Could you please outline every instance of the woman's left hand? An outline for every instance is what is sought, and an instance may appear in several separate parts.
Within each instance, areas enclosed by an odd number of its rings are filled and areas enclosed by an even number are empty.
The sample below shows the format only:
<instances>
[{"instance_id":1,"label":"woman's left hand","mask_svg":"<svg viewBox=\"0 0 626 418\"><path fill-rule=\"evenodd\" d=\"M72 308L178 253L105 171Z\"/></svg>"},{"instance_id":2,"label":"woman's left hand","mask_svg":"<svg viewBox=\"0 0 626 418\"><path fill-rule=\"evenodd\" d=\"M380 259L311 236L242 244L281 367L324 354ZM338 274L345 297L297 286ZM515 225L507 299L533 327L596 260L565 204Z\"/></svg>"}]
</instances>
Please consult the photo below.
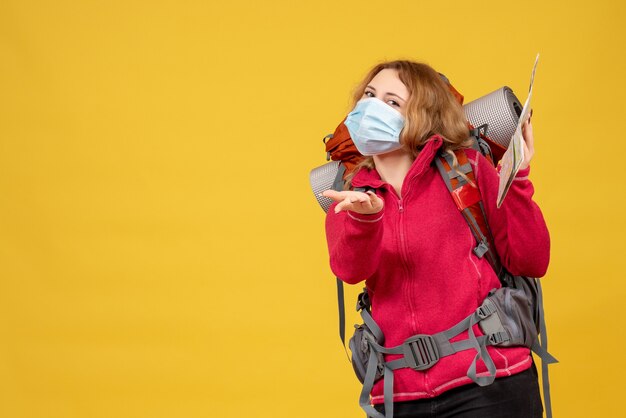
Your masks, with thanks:
<instances>
[{"instance_id":1,"label":"woman's left hand","mask_svg":"<svg viewBox=\"0 0 626 418\"><path fill-rule=\"evenodd\" d=\"M527 120L522 126L522 130L524 153L524 159L520 166L520 170L527 168L534 154L534 142L533 129L531 124L532 108Z\"/></svg>"}]
</instances>

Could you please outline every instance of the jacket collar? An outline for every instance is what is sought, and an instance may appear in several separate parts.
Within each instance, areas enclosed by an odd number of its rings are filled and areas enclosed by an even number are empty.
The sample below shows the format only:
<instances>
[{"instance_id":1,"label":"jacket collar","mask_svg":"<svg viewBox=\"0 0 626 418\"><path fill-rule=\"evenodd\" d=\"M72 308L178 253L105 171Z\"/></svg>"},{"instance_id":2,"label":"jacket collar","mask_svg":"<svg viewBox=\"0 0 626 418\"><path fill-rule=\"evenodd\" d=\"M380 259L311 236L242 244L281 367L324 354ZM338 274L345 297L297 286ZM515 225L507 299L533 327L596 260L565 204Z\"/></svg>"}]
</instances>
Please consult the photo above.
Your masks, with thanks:
<instances>
[{"instance_id":1,"label":"jacket collar","mask_svg":"<svg viewBox=\"0 0 626 418\"><path fill-rule=\"evenodd\" d=\"M430 165L443 143L443 139L440 135L436 134L429 138L408 171L405 181L421 175ZM378 172L374 169L361 168L353 177L352 182L352 187L363 187L380 188L387 183L382 180Z\"/></svg>"}]
</instances>

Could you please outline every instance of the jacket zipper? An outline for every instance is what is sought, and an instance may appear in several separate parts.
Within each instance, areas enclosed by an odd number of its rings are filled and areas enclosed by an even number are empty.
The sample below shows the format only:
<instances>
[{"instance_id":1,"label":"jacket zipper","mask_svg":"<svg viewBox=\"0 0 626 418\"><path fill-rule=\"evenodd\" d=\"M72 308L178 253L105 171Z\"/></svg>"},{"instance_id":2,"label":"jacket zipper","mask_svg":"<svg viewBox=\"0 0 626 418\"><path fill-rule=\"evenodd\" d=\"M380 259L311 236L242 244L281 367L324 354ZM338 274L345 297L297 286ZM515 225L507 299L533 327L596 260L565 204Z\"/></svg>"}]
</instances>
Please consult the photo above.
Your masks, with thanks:
<instances>
[{"instance_id":1,"label":"jacket zipper","mask_svg":"<svg viewBox=\"0 0 626 418\"><path fill-rule=\"evenodd\" d=\"M403 216L404 208L403 203L403 199L398 197L397 199L399 214L398 228L400 241L400 250L406 277L405 281L404 292L406 296L410 314L412 336L417 332L415 313L412 298L411 285L408 253L404 231Z\"/></svg>"}]
</instances>

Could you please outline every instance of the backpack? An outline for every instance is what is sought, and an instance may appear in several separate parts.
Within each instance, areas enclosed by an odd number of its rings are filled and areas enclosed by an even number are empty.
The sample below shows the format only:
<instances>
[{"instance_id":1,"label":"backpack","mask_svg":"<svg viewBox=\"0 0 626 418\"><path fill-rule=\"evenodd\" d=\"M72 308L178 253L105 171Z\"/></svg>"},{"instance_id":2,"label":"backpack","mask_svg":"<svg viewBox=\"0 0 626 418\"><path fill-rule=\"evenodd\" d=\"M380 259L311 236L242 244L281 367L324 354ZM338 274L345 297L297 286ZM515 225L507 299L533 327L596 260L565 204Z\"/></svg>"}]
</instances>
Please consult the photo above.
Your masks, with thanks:
<instances>
[{"instance_id":1,"label":"backpack","mask_svg":"<svg viewBox=\"0 0 626 418\"><path fill-rule=\"evenodd\" d=\"M547 350L547 335L544 316L540 281L533 278L512 275L503 268L496 253L472 169L464 149L454 151L458 164L455 168L451 154L441 152L434 160L456 205L466 220L477 243L474 252L478 257L486 257L503 286L491 291L478 309L452 328L433 335L413 335L396 347L384 347L384 335L371 316L371 305L366 287L358 297L356 308L363 320L363 324L357 325L348 346L353 354L351 360L355 373L363 386L358 402L370 418L393 418L393 370L405 367L423 371L435 364L440 358L462 350L474 349L477 353L468 370L467 376L482 387L495 381L495 366L486 349L487 345L529 347L541 358L545 409L547 418L552 417L547 364L558 362ZM498 118L516 122L522 109L510 88L504 87L476 101L481 106L474 106L473 120L469 124L472 147L481 153L494 165L498 162L506 148L502 140L487 138L487 128L491 125L499 126ZM324 138L329 163L312 170L310 180L315 195L323 209L327 211L332 201L318 194L327 189L343 190L345 177L363 157L356 150L342 121L333 134ZM369 395L375 382L384 377L384 400L386 416L374 409L369 402ZM343 282L337 277L340 338L345 349L345 315ZM494 97L504 98L510 112L504 111L494 119L494 111L484 104L494 105ZM481 358L489 372L489 376L476 376L476 363ZM467 340L450 343L451 339L467 329L469 336ZM492 118L492 123L483 123L476 129L471 123L485 120L481 112ZM383 354L403 354L401 358L386 362ZM477 323L485 335L476 337L472 327ZM452 92L462 104L463 97L447 82ZM512 131L499 134L500 138L512 137ZM467 109L471 103L464 107L469 120L471 113Z\"/></svg>"}]
</instances>

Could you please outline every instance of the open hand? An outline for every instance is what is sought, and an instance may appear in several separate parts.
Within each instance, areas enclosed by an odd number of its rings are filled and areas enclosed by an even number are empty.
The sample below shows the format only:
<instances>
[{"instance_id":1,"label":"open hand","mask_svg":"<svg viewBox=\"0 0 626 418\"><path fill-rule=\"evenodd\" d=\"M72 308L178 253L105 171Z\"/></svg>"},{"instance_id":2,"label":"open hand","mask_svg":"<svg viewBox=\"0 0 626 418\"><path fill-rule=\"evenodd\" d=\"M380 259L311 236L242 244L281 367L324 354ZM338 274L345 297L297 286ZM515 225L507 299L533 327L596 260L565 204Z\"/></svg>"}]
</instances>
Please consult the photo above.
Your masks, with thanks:
<instances>
[{"instance_id":1,"label":"open hand","mask_svg":"<svg viewBox=\"0 0 626 418\"><path fill-rule=\"evenodd\" d=\"M362 214L372 214L380 212L384 206L384 201L371 191L366 192L348 191L343 191L339 192L334 190L327 190L322 193L322 195L340 203L335 206L335 213L338 213L343 210L347 210Z\"/></svg>"}]
</instances>

